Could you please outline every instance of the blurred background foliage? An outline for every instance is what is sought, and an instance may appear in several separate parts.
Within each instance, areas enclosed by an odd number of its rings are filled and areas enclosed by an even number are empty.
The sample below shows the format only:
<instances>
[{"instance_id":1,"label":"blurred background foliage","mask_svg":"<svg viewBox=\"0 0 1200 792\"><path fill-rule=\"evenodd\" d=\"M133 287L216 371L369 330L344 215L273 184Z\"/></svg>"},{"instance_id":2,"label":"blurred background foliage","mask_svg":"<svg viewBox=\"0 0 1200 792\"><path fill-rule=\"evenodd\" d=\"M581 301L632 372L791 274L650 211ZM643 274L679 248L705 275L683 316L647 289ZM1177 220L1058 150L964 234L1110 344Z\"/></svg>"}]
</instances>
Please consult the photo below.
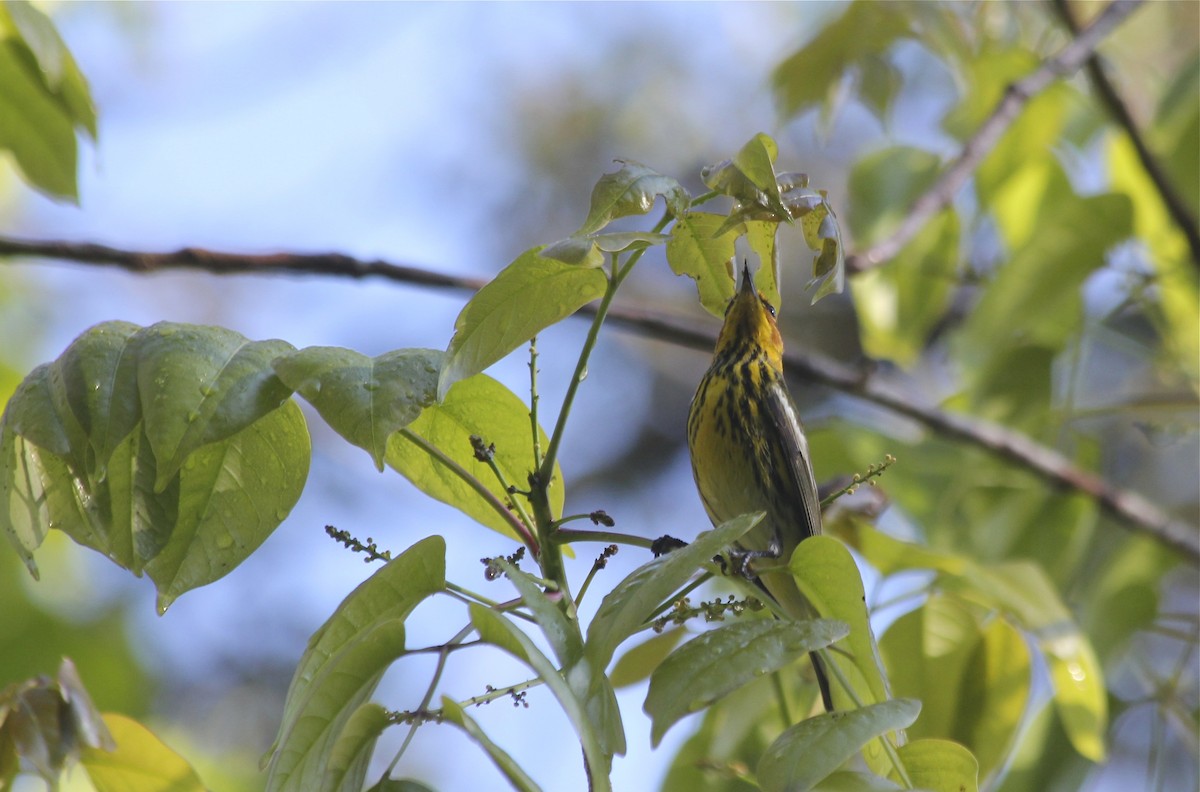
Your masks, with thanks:
<instances>
[{"instance_id":1,"label":"blurred background foliage","mask_svg":"<svg viewBox=\"0 0 1200 792\"><path fill-rule=\"evenodd\" d=\"M83 129L78 207L31 194L12 167L0 169L0 234L93 241L136 249L335 250L487 278L528 245L566 237L586 215L591 186L617 156L637 159L701 192L698 171L762 129L779 141L780 169L806 171L837 208L851 253L884 241L1016 81L1072 39L1066 15L1084 25L1104 3L853 3L732 6L592 6L74 5L53 8L58 27L92 88L100 119L68 118L70 136ZM798 238L785 256L781 326L788 347L831 357L925 404L1015 429L1151 503L1195 534L1200 501L1197 393L1200 374L1196 251L1153 184L1097 80L1085 70L1032 98L952 202L889 260L850 277L848 293L807 308ZM402 548L431 531L445 534L464 578L505 546L388 477L317 429L310 489L282 530L242 569L154 620L150 592L54 534L38 556L44 579L33 584L11 552L0 555L0 683L49 672L70 655L99 707L141 717L192 760L212 789L256 789L255 764L276 724L283 692L306 636L365 572L318 534L328 521ZM847 394L798 378L791 383L807 422L819 480L845 476L893 454L899 459L866 502L884 532L988 565L1023 559L1040 565L1094 647L1108 682L1108 764L1092 764L1073 748L1054 707L1028 721L1002 790L1195 789L1198 733L1196 567L1078 493L1055 489L1021 466ZM102 319L202 321L302 344L344 344L372 354L398 346L444 346L462 297L376 284L180 273L143 277L10 258L0 275L0 396L89 325ZM690 537L706 525L688 474L682 424L707 357L655 339L610 331L594 362L563 459L570 505L606 509L626 532ZM1100 46L1101 68L1195 223L1200 197L1200 5L1147 2ZM713 710L693 738L679 727L653 755L635 730L614 778L617 788L736 789L739 782L694 770L688 757L711 756L715 738L761 741L752 724L729 724L770 692L762 685ZM980 646L1009 646L1000 624L962 604L929 574L884 577L868 594L891 665L922 640L921 618L979 619ZM711 328L694 295L652 251L629 282L621 301ZM446 730L423 729L412 773L446 789L497 782L482 760L449 764L437 758L473 749ZM557 789L578 779L578 751L567 743L553 760L542 747L559 722L488 711ZM568 323L541 342L547 405L560 395L582 329ZM426 678L414 667L386 683L380 698L399 709ZM521 394L523 360L507 360L495 372ZM23 167L44 190L70 198L70 186ZM1033 696L1047 699L1047 670L1034 665ZM621 702L633 713L644 695L635 688Z\"/></svg>"}]
</instances>

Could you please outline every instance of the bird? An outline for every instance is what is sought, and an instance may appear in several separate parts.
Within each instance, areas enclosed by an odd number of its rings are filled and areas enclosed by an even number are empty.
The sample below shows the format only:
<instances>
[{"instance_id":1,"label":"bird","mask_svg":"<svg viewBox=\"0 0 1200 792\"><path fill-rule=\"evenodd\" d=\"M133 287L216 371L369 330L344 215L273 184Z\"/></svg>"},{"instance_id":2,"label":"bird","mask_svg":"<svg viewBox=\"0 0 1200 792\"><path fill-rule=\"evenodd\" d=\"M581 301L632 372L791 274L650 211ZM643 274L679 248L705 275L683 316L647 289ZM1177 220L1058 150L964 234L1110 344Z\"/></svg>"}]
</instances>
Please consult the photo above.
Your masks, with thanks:
<instances>
[{"instance_id":1,"label":"bird","mask_svg":"<svg viewBox=\"0 0 1200 792\"><path fill-rule=\"evenodd\" d=\"M821 533L823 517L804 428L783 376L783 342L776 323L775 309L755 287L748 263L743 263L740 286L728 303L711 364L701 379L688 411L687 436L693 476L708 517L715 526L749 512L765 511L765 517L740 540L736 549L744 572L755 559L777 558L785 565L800 541ZM780 605L782 611L793 619L812 618L815 614L785 566L758 573L756 583ZM818 654L810 653L825 711L834 711L827 673Z\"/></svg>"}]
</instances>

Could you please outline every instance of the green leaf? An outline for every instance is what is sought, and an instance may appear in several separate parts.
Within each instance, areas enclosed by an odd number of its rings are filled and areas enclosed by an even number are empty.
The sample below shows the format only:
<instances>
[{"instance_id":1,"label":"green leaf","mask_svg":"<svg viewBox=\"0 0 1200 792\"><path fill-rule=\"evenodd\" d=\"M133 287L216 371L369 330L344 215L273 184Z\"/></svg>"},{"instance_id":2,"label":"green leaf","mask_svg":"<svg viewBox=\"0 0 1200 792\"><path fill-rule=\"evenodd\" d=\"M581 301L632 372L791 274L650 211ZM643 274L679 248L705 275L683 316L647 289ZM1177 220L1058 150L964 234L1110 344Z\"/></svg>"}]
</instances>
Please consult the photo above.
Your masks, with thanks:
<instances>
[{"instance_id":1,"label":"green leaf","mask_svg":"<svg viewBox=\"0 0 1200 792\"><path fill-rule=\"evenodd\" d=\"M1143 168L1133 145L1126 136L1119 136L1111 138L1106 151L1106 162L1114 188L1129 196L1132 202L1134 231L1148 248L1156 277L1159 310L1152 313L1152 318L1159 318L1163 346L1181 371L1194 383L1200 381L1200 291L1197 280L1197 271L1184 236L1170 216L1157 189ZM1194 91L1187 101L1194 105Z\"/></svg>"},{"instance_id":2,"label":"green leaf","mask_svg":"<svg viewBox=\"0 0 1200 792\"><path fill-rule=\"evenodd\" d=\"M470 604L471 620L483 641L497 646L526 664L540 677L556 698L571 722L581 743L587 765L590 769L589 788L601 792L608 792L612 754L604 750L584 705L565 678L523 632L503 616L495 611L476 604Z\"/></svg>"},{"instance_id":3,"label":"green leaf","mask_svg":"<svg viewBox=\"0 0 1200 792\"><path fill-rule=\"evenodd\" d=\"M114 450L133 430L141 418L141 406L138 395L136 346L131 343L140 328L132 323L114 321L98 324L79 335L53 364L58 373L58 380L73 415L87 437L90 450L88 473L93 478L102 479Z\"/></svg>"},{"instance_id":4,"label":"green leaf","mask_svg":"<svg viewBox=\"0 0 1200 792\"><path fill-rule=\"evenodd\" d=\"M671 654L653 673L643 709L652 719L651 742L656 748L670 727L684 717L731 693L755 678L786 667L813 650L826 647L848 634L845 624L829 620L819 620L799 622L760 619L737 622L702 634Z\"/></svg>"},{"instance_id":5,"label":"green leaf","mask_svg":"<svg viewBox=\"0 0 1200 792\"><path fill-rule=\"evenodd\" d=\"M48 475L43 466L42 459L54 456L9 429L7 413L0 421L0 526L28 570L35 579L40 578L33 554L41 545L49 531L50 521L45 485Z\"/></svg>"},{"instance_id":6,"label":"green leaf","mask_svg":"<svg viewBox=\"0 0 1200 792\"><path fill-rule=\"evenodd\" d=\"M677 218L683 215L687 208L690 199L683 187L675 180L632 160L617 160L621 166L618 171L603 175L594 188L591 198L591 204L587 218L577 233L581 235L595 233L614 219L634 214L645 214L649 212L658 196L663 196L669 212Z\"/></svg>"},{"instance_id":7,"label":"green leaf","mask_svg":"<svg viewBox=\"0 0 1200 792\"><path fill-rule=\"evenodd\" d=\"M519 540L508 521L502 517L453 471L405 435L410 433L439 450L484 486L502 503L510 497L485 463L476 459L470 438L476 435L495 447L494 460L511 485L523 488L533 467L532 441L528 408L506 387L486 375L476 375L455 385L440 404L431 405L401 433L391 436L385 461L429 496L455 507L482 524L506 536ZM561 515L565 489L558 464L547 491L553 516ZM539 429L542 448L548 445L547 436Z\"/></svg>"},{"instance_id":8,"label":"green leaf","mask_svg":"<svg viewBox=\"0 0 1200 792\"><path fill-rule=\"evenodd\" d=\"M849 198L848 217L850 229L858 246L866 247L888 237L908 213L914 201L932 185L940 170L941 162L939 156L924 150L907 146L892 146L866 155L855 163L849 176L848 189Z\"/></svg>"},{"instance_id":9,"label":"green leaf","mask_svg":"<svg viewBox=\"0 0 1200 792\"><path fill-rule=\"evenodd\" d=\"M931 331L944 319L956 287L956 274L959 258L960 223L956 213L946 210L932 220L884 266L859 273L851 282L864 349L872 358L888 359L903 365L914 365L926 347Z\"/></svg>"},{"instance_id":10,"label":"green leaf","mask_svg":"<svg viewBox=\"0 0 1200 792\"><path fill-rule=\"evenodd\" d=\"M777 311L782 309L782 300L779 286L780 276L780 253L777 236L780 224L768 221L749 220L744 224L746 240L750 248L759 257L760 266L754 273L755 287Z\"/></svg>"},{"instance_id":11,"label":"green leaf","mask_svg":"<svg viewBox=\"0 0 1200 792\"><path fill-rule=\"evenodd\" d=\"M456 319L455 330L445 357L438 385L438 399L445 399L452 385L482 371L528 341L542 330L576 312L579 308L604 294L608 283L606 274L597 267L572 265L540 255L541 247L535 247L522 254L472 297Z\"/></svg>"},{"instance_id":12,"label":"green leaf","mask_svg":"<svg viewBox=\"0 0 1200 792\"><path fill-rule=\"evenodd\" d=\"M884 778L864 772L844 771L838 771L828 776L813 788L817 792L893 792L904 789L897 784Z\"/></svg>"},{"instance_id":13,"label":"green leaf","mask_svg":"<svg viewBox=\"0 0 1200 792\"><path fill-rule=\"evenodd\" d=\"M978 774L983 777L1004 771L1028 707L1032 672L1030 654L1023 637L1005 618L992 619L981 629L975 611L954 595L934 594L922 608L900 617L880 640L880 649L890 671L890 681L896 696L919 698L923 706L921 715L908 732L910 738L948 738L961 744L978 756Z\"/></svg>"},{"instance_id":14,"label":"green leaf","mask_svg":"<svg viewBox=\"0 0 1200 792\"><path fill-rule=\"evenodd\" d=\"M583 654L583 639L577 619L569 619L561 608L547 596L533 578L502 557L496 561L507 577L517 589L526 605L545 635L560 665L567 666L577 661Z\"/></svg>"},{"instance_id":15,"label":"green leaf","mask_svg":"<svg viewBox=\"0 0 1200 792\"><path fill-rule=\"evenodd\" d=\"M396 350L371 358L351 350L333 347L310 347L273 360L272 366L282 382L305 398L342 437L371 454L378 470L383 471L388 440L397 431L415 420L424 408L434 403L443 353L437 350L419 349Z\"/></svg>"},{"instance_id":16,"label":"green leaf","mask_svg":"<svg viewBox=\"0 0 1200 792\"><path fill-rule=\"evenodd\" d=\"M674 648L688 631L680 628L665 631L654 635L642 643L631 648L618 658L609 676L612 685L616 688L627 687L649 678L652 673Z\"/></svg>"},{"instance_id":17,"label":"green leaf","mask_svg":"<svg viewBox=\"0 0 1200 792\"><path fill-rule=\"evenodd\" d=\"M790 220L791 215L784 205L774 169L774 164L777 154L777 146L770 137L762 133L758 133L740 149L734 158L702 169L701 176L706 185L713 190L733 198L742 205L742 213L732 213L719 230L724 231L746 219L760 219L757 213L765 213L765 217L773 219L777 222Z\"/></svg>"},{"instance_id":18,"label":"green leaf","mask_svg":"<svg viewBox=\"0 0 1200 792\"><path fill-rule=\"evenodd\" d=\"M141 330L131 342L137 346L139 392L147 436L158 464L155 490L162 490L198 447L228 438L279 407L292 392L273 372L271 361L296 349L282 340L251 342L239 333L223 328L162 322Z\"/></svg>"},{"instance_id":19,"label":"green leaf","mask_svg":"<svg viewBox=\"0 0 1200 792\"><path fill-rule=\"evenodd\" d=\"M962 332L961 353L977 367L980 361L1007 349L1016 342L1058 348L1076 331L1082 314L1081 286L1088 275L1104 264L1104 254L1112 246L1128 237L1131 232L1131 203L1124 195L1100 195L1061 203L1052 215L1044 217L1028 241L998 273L970 314Z\"/></svg>"},{"instance_id":20,"label":"green leaf","mask_svg":"<svg viewBox=\"0 0 1200 792\"><path fill-rule=\"evenodd\" d=\"M673 223L666 249L668 263L675 275L686 275L696 282L701 305L714 316L722 317L734 292L734 278L729 266L735 254L735 243L738 233L734 228L717 234L725 218L721 215L703 212L690 212Z\"/></svg>"},{"instance_id":21,"label":"green leaf","mask_svg":"<svg viewBox=\"0 0 1200 792\"><path fill-rule=\"evenodd\" d=\"M8 0L0 10L0 38L6 38L15 33L34 56L48 91L65 107L77 126L87 132L94 140L97 136L96 115L86 80L49 17L31 3L20 0Z\"/></svg>"},{"instance_id":22,"label":"green leaf","mask_svg":"<svg viewBox=\"0 0 1200 792\"><path fill-rule=\"evenodd\" d=\"M825 101L848 71L863 61L876 60L889 49L897 39L912 36L912 15L907 6L902 4L866 2L859 0L847 6L842 16L824 27L811 41L777 67L771 77L779 110L783 118L791 118ZM872 65L868 77L879 70Z\"/></svg>"},{"instance_id":23,"label":"green leaf","mask_svg":"<svg viewBox=\"0 0 1200 792\"><path fill-rule=\"evenodd\" d=\"M327 766L319 790L332 792L360 792L377 739L390 724L388 710L373 702L368 702L360 705L352 714L331 748Z\"/></svg>"},{"instance_id":24,"label":"green leaf","mask_svg":"<svg viewBox=\"0 0 1200 792\"><path fill-rule=\"evenodd\" d=\"M900 747L898 751L910 781L917 787L935 792L978 792L978 779L979 769L975 758L967 748L949 740L922 739L914 741ZM893 780L899 780L893 772Z\"/></svg>"},{"instance_id":25,"label":"green leaf","mask_svg":"<svg viewBox=\"0 0 1200 792\"><path fill-rule=\"evenodd\" d=\"M540 250L539 255L544 258L554 260L577 267L592 268L600 268L604 262L604 255L593 238L585 236L573 236L548 245Z\"/></svg>"},{"instance_id":26,"label":"green leaf","mask_svg":"<svg viewBox=\"0 0 1200 792\"><path fill-rule=\"evenodd\" d=\"M42 79L32 54L22 41L0 26L0 150L10 150L22 173L31 185L53 197L77 201L76 167L77 159L75 124L68 109L56 98Z\"/></svg>"},{"instance_id":27,"label":"green leaf","mask_svg":"<svg viewBox=\"0 0 1200 792\"><path fill-rule=\"evenodd\" d=\"M6 406L4 415L7 429L62 459L71 469L73 474L86 481L88 468L87 459L88 444L85 432L70 409L61 370L53 364L42 364L34 369L18 386Z\"/></svg>"},{"instance_id":28,"label":"green leaf","mask_svg":"<svg viewBox=\"0 0 1200 792\"><path fill-rule=\"evenodd\" d=\"M311 448L303 414L294 402L290 401L227 439L201 447L189 457L179 477L177 520L163 549L146 563L145 569L158 588L158 609L161 614L180 594L221 578L248 557L285 519L299 498L307 478Z\"/></svg>"},{"instance_id":29,"label":"green leaf","mask_svg":"<svg viewBox=\"0 0 1200 792\"><path fill-rule=\"evenodd\" d=\"M667 234L647 232L631 231L629 232L615 232L594 234L590 237L601 251L613 253L641 249L665 244L669 238Z\"/></svg>"},{"instance_id":30,"label":"green leaf","mask_svg":"<svg viewBox=\"0 0 1200 792\"><path fill-rule=\"evenodd\" d=\"M799 792L812 789L872 740L888 732L902 729L912 724L920 711L920 702L908 699L900 699L879 702L845 712L828 713L805 720L789 728L767 749L757 767L757 778L764 792ZM810 543L811 539L801 543L800 547Z\"/></svg>"},{"instance_id":31,"label":"green leaf","mask_svg":"<svg viewBox=\"0 0 1200 792\"><path fill-rule=\"evenodd\" d=\"M1107 756L1105 737L1108 726L1108 701L1102 671L1090 643L1082 634L1076 632L1042 644L1048 653L1047 660L1054 689L1054 704L1073 747L1084 757L1094 762L1104 762Z\"/></svg>"},{"instance_id":32,"label":"green leaf","mask_svg":"<svg viewBox=\"0 0 1200 792\"><path fill-rule=\"evenodd\" d=\"M762 512L740 516L698 536L692 543L641 566L619 583L604 599L588 628L586 644L588 654L598 668L606 668L619 644L639 630L652 612L718 553L729 547L763 518Z\"/></svg>"},{"instance_id":33,"label":"green leaf","mask_svg":"<svg viewBox=\"0 0 1200 792\"><path fill-rule=\"evenodd\" d=\"M98 748L108 751L115 749L112 737L82 684L71 660L63 657L56 679L41 675L30 680L12 684L0 690L0 780L9 781L19 767L37 773L51 788L56 787L64 770L77 760L81 752L89 748Z\"/></svg>"},{"instance_id":34,"label":"green leaf","mask_svg":"<svg viewBox=\"0 0 1200 792\"><path fill-rule=\"evenodd\" d=\"M491 740L458 703L447 697L442 696L442 709L445 720L459 727L480 746L513 787L522 792L537 792L541 789L524 771L518 762Z\"/></svg>"},{"instance_id":35,"label":"green leaf","mask_svg":"<svg viewBox=\"0 0 1200 792\"><path fill-rule=\"evenodd\" d=\"M119 714L109 713L104 715L104 722L117 744L114 752L90 747L83 750L80 761L97 792L204 792L207 788L188 762L137 721Z\"/></svg>"},{"instance_id":36,"label":"green leaf","mask_svg":"<svg viewBox=\"0 0 1200 792\"><path fill-rule=\"evenodd\" d=\"M806 287L811 289L815 287L811 305L831 294L841 293L844 289L845 275L844 249L839 222L822 194L822 201L812 211L801 217L801 226L806 243L816 254L813 261L813 276Z\"/></svg>"},{"instance_id":37,"label":"green leaf","mask_svg":"<svg viewBox=\"0 0 1200 792\"><path fill-rule=\"evenodd\" d=\"M849 659L840 653L830 653L851 680L860 699L867 703L886 701L890 697L886 679L870 624L861 577L852 557L841 542L828 536L814 536L800 543L791 558L789 568L803 594L821 617L843 622L849 626L849 634L842 646L850 654ZM834 686L834 701L839 710L853 706L840 687Z\"/></svg>"},{"instance_id":38,"label":"green leaf","mask_svg":"<svg viewBox=\"0 0 1200 792\"><path fill-rule=\"evenodd\" d=\"M367 701L388 665L404 654L404 623L411 611L429 596L445 588L445 541L436 535L417 543L373 574L345 598L332 615L312 636L289 687L279 734L264 760L271 761L267 787L268 791L306 789L310 780L323 777L333 750L355 712Z\"/></svg>"}]
</instances>

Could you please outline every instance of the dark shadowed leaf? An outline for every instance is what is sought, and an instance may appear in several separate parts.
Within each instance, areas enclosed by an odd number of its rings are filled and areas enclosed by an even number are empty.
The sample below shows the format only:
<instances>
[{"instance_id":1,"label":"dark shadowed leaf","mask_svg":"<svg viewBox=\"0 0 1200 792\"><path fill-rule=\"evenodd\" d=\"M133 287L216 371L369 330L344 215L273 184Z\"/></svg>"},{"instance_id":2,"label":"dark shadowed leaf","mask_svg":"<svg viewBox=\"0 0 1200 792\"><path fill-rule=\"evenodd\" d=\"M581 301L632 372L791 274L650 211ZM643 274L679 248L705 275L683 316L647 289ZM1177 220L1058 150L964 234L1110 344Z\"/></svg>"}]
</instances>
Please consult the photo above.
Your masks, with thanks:
<instances>
[{"instance_id":1,"label":"dark shadowed leaf","mask_svg":"<svg viewBox=\"0 0 1200 792\"><path fill-rule=\"evenodd\" d=\"M880 702L849 711L829 713L807 719L787 729L767 750L758 764L757 777L764 792L801 792L812 789L872 740L889 732L904 729L915 720L920 711L920 702L909 699L900 699Z\"/></svg>"},{"instance_id":2,"label":"dark shadowed leaf","mask_svg":"<svg viewBox=\"0 0 1200 792\"><path fill-rule=\"evenodd\" d=\"M790 665L814 650L825 647L846 636L849 630L845 625L831 620L785 621L758 619L737 622L705 633L682 646L661 663L653 673L643 710L652 718L651 742L656 747L669 728L682 718L733 692L751 680Z\"/></svg>"}]
</instances>

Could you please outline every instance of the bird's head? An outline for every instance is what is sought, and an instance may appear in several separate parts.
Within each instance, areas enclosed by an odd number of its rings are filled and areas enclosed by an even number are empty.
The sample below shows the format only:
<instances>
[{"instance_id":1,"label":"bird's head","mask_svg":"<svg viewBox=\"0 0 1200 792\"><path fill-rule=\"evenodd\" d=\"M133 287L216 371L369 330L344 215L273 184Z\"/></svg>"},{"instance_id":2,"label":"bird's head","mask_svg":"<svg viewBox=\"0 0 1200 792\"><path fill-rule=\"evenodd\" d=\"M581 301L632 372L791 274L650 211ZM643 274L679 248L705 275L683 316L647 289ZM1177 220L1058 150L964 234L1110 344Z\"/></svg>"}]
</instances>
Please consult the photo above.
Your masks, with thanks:
<instances>
[{"instance_id":1,"label":"bird's head","mask_svg":"<svg viewBox=\"0 0 1200 792\"><path fill-rule=\"evenodd\" d=\"M740 286L726 308L724 323L717 342L716 357L720 358L723 354L741 357L748 353L761 350L775 369L782 370L782 341L775 319L775 309L755 287L747 262L743 264Z\"/></svg>"}]
</instances>

